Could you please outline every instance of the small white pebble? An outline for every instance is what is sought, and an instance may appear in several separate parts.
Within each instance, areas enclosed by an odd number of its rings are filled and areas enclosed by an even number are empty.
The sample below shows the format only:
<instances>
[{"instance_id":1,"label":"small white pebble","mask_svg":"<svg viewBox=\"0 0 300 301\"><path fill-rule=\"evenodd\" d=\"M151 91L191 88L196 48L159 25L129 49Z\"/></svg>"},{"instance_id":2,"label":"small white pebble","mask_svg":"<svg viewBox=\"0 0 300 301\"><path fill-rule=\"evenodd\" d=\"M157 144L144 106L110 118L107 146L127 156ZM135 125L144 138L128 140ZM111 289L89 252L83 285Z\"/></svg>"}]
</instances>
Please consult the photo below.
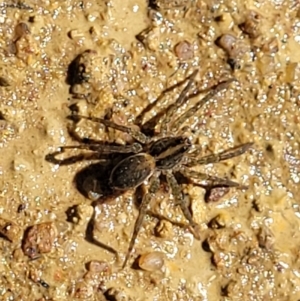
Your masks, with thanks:
<instances>
[{"instance_id":1,"label":"small white pebble","mask_svg":"<svg viewBox=\"0 0 300 301\"><path fill-rule=\"evenodd\" d=\"M87 16L87 20L90 22L94 22L97 18L97 16L90 14Z\"/></svg>"},{"instance_id":2,"label":"small white pebble","mask_svg":"<svg viewBox=\"0 0 300 301\"><path fill-rule=\"evenodd\" d=\"M141 255L138 261L139 267L144 270L146 271L150 271L151 272L156 270L160 270L164 264L164 257L163 253L159 252L151 252L153 253L148 253Z\"/></svg>"},{"instance_id":3,"label":"small white pebble","mask_svg":"<svg viewBox=\"0 0 300 301\"><path fill-rule=\"evenodd\" d=\"M133 7L133 11L134 13L138 12L139 8L139 6L138 5L134 5Z\"/></svg>"}]
</instances>

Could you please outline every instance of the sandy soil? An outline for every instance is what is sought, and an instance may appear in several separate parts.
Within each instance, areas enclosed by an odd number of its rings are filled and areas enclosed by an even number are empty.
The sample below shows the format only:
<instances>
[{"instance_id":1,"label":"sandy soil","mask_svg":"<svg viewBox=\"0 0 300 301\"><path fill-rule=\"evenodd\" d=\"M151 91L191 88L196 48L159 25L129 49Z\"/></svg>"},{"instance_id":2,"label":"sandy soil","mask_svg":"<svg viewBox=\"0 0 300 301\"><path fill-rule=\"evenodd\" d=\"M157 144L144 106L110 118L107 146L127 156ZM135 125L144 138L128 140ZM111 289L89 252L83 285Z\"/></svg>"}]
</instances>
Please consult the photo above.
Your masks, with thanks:
<instances>
[{"instance_id":1,"label":"sandy soil","mask_svg":"<svg viewBox=\"0 0 300 301\"><path fill-rule=\"evenodd\" d=\"M149 3L145 0L75 1L29 1L23 2L12 1L0 3L0 182L0 300L175 300L243 301L281 300L296 301L300 299L300 210L299 206L300 156L299 96L300 6L298 1L273 1L159 0ZM183 82L195 69L199 70L195 82L200 94L192 103L204 96L217 83L232 78L237 80L188 120L186 134L194 143L201 146L201 155L218 152L242 143L254 142L252 148L244 155L222 162L205 166L202 171L248 185L248 189L231 189L213 201L205 202L205 190L198 185L184 184L183 191L188 197L194 219L200 226L201 241L196 240L186 226L186 221L166 185L162 185L151 204L152 215L147 216L136 242L129 264L122 271L121 266L126 254L134 223L138 213L133 190L102 203L94 201L102 196L98 186L109 176L104 172L95 178L92 171L102 169L97 161L85 160L69 165L52 164L44 158L63 145L77 145L79 139L87 138L124 144L133 143L128 134L106 129L99 124L82 120L77 123L66 118L72 113L97 117L109 116L115 123L132 126L138 116L168 88ZM144 123L174 102L185 84L180 84L165 95L143 118ZM150 252L140 265L149 271L132 264L137 257ZM74 150L65 155L77 155L82 152ZM72 73L71 62L77 68L77 74ZM188 104L178 110L183 112ZM78 67L82 71L78 79Z\"/></svg>"}]
</instances>

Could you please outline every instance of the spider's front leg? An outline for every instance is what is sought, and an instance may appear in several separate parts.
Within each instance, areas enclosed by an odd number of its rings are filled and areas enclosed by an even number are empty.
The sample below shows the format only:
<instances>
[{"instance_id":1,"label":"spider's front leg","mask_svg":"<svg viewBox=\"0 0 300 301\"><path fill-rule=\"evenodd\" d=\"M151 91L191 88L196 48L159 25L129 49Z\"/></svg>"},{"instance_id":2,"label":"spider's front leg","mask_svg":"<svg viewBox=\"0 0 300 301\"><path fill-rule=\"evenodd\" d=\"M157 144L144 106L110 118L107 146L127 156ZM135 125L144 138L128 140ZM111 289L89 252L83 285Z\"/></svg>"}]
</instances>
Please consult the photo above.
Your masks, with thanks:
<instances>
[{"instance_id":1,"label":"spider's front leg","mask_svg":"<svg viewBox=\"0 0 300 301\"><path fill-rule=\"evenodd\" d=\"M45 158L45 160L53 164L64 165L71 165L77 162L79 162L85 160L99 160L99 154L95 153L81 154L73 156L66 158L59 159L55 157L63 153L64 152L60 150L46 155Z\"/></svg>"},{"instance_id":2,"label":"spider's front leg","mask_svg":"<svg viewBox=\"0 0 300 301\"><path fill-rule=\"evenodd\" d=\"M173 196L174 196L176 202L180 207L185 217L188 221L191 228L193 234L196 239L200 240L199 229L199 225L194 221L191 213L186 203L182 193L181 188L172 172L166 172L163 174L165 174L167 181L171 188Z\"/></svg>"},{"instance_id":3,"label":"spider's front leg","mask_svg":"<svg viewBox=\"0 0 300 301\"><path fill-rule=\"evenodd\" d=\"M149 137L144 134L140 131L131 128L126 126L119 125L111 121L101 118L91 117L79 115L70 115L68 118L72 120L84 119L103 124L107 127L109 127L126 133L130 135L137 141L143 144L144 144L150 141Z\"/></svg>"},{"instance_id":4,"label":"spider's front leg","mask_svg":"<svg viewBox=\"0 0 300 301\"><path fill-rule=\"evenodd\" d=\"M127 253L123 264L122 269L125 268L125 267L133 249L137 236L141 228L143 221L148 209L148 206L155 193L156 193L159 188L160 184L159 175L160 177L160 172L156 171L152 176L150 180L150 186L147 193L144 196L142 200L141 204L139 208L139 213L137 218L135 222L133 233L131 239Z\"/></svg>"},{"instance_id":5,"label":"spider's front leg","mask_svg":"<svg viewBox=\"0 0 300 301\"><path fill-rule=\"evenodd\" d=\"M86 160L99 159L99 155L102 155L116 153L137 153L142 151L142 146L138 143L134 143L131 145L110 145L98 144L95 143L91 144L85 144L70 146L61 146L58 151L46 155L45 159L49 162L54 163L52 164L67 165L72 164L79 161ZM93 153L81 154L63 159L55 158L59 155L70 149L81 149L93 151Z\"/></svg>"},{"instance_id":6,"label":"spider's front leg","mask_svg":"<svg viewBox=\"0 0 300 301\"><path fill-rule=\"evenodd\" d=\"M196 165L203 165L212 163L216 163L235 157L239 156L246 152L253 144L254 143L245 143L240 145L239 145L216 154L212 154L199 158L200 159L194 158L188 158L188 163L186 164L188 167L192 167Z\"/></svg>"},{"instance_id":7,"label":"spider's front leg","mask_svg":"<svg viewBox=\"0 0 300 301\"><path fill-rule=\"evenodd\" d=\"M190 89L199 70L197 68L189 77L189 78L188 82L186 86L182 91L177 99L174 104L170 106L163 119L161 123L161 130L162 132L166 132L169 130L168 126L177 109L181 106L188 97L188 93Z\"/></svg>"},{"instance_id":8,"label":"spider's front leg","mask_svg":"<svg viewBox=\"0 0 300 301\"><path fill-rule=\"evenodd\" d=\"M180 116L176 119L174 121L172 125L174 131L178 131L183 123L184 123L191 117L196 114L198 110L204 106L204 104L205 104L220 92L228 87L231 82L235 81L235 79L233 78L226 81L220 83L211 90L205 97L201 99L193 106Z\"/></svg>"},{"instance_id":9,"label":"spider's front leg","mask_svg":"<svg viewBox=\"0 0 300 301\"><path fill-rule=\"evenodd\" d=\"M247 187L238 183L225 178L221 178L214 176L207 175L207 174L192 170L186 169L188 168L183 167L180 171L181 174L185 177L189 179L190 178L202 181L205 181L209 183L204 185L210 187L236 187L242 189L248 188Z\"/></svg>"}]
</instances>

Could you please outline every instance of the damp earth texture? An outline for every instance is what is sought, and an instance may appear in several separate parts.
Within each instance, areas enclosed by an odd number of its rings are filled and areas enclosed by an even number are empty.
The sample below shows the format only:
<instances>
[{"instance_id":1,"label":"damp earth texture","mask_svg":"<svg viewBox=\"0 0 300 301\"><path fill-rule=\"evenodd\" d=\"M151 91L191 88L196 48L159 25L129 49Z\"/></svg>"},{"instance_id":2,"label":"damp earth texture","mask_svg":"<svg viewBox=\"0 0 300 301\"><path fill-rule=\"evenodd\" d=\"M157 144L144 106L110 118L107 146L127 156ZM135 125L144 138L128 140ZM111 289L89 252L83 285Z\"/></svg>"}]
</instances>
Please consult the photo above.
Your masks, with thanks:
<instances>
[{"instance_id":1,"label":"damp earth texture","mask_svg":"<svg viewBox=\"0 0 300 301\"><path fill-rule=\"evenodd\" d=\"M233 1L185 0L35 1L3 1L0 5L0 219L0 299L22 301L70 300L195 301L263 301L267 300L296 301L300 299L300 187L300 84L300 4L296 1ZM129 170L133 178L122 176Z\"/></svg>"}]
</instances>

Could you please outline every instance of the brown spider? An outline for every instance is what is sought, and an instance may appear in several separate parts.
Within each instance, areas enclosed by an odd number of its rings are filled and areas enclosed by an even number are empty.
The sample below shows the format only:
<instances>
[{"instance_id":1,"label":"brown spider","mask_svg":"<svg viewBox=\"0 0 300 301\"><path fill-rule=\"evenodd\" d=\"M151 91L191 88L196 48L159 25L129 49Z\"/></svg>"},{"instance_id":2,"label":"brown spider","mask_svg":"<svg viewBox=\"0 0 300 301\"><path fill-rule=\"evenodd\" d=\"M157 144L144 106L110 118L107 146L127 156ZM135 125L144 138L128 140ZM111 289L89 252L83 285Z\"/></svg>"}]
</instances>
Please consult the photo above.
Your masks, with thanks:
<instances>
[{"instance_id":1,"label":"brown spider","mask_svg":"<svg viewBox=\"0 0 300 301\"><path fill-rule=\"evenodd\" d=\"M189 223L189 226L193 232L196 238L198 238L197 224L193 219L190 211L186 203L180 186L175 176L175 172L180 174L187 178L191 178L209 182L211 187L219 186L226 187L240 187L238 183L226 179L208 175L188 168L193 166L219 162L231 158L238 156L246 152L253 143L245 143L218 153L200 157L188 138L183 135L178 135L178 131L187 119L192 116L208 101L219 92L226 89L233 80L221 82L193 106L177 118L173 118L176 111L189 97L188 92L198 71L199 70L195 70L190 77L187 84L176 101L168 109L162 119L160 133L151 137L147 136L142 132L129 127L116 124L113 122L105 119L76 115L76 119L86 119L129 134L134 138L136 142L130 145L105 145L95 142L88 144L83 144L76 146L62 146L59 151L46 156L47 160L53 163L57 163L60 161L54 157L68 149L85 149L90 150L97 154L121 154L126 155L116 163L109 176L109 185L112 191L122 192L130 189L134 189L148 181L148 190L143 197L135 224L134 229L126 256L123 265L124 269L133 249L136 239L141 227L151 199L160 187L160 175L164 175L175 199Z\"/></svg>"}]
</instances>

